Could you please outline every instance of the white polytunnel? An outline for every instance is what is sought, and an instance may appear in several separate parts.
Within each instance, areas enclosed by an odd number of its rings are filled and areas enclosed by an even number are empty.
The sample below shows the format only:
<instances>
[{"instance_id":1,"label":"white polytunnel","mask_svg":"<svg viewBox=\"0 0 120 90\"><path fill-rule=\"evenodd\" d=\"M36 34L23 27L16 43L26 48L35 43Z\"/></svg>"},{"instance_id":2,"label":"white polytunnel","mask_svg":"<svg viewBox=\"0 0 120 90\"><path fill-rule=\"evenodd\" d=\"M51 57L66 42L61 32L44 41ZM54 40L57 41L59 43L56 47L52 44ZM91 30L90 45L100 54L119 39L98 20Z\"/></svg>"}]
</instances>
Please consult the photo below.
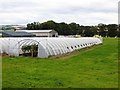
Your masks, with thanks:
<instances>
[{"instance_id":1,"label":"white polytunnel","mask_svg":"<svg viewBox=\"0 0 120 90\"><path fill-rule=\"evenodd\" d=\"M0 38L0 53L6 53L11 56L19 56L23 53L22 48L23 46L28 45L35 45L39 46L37 48L37 57L44 58L48 58L50 56L55 55L59 55L74 51L75 50L81 49L87 47L94 45L97 45L102 43L102 39L100 38L90 37L74 38L46 38L48 37L44 38L40 37L19 38L14 38L10 37L12 38Z\"/></svg>"}]
</instances>

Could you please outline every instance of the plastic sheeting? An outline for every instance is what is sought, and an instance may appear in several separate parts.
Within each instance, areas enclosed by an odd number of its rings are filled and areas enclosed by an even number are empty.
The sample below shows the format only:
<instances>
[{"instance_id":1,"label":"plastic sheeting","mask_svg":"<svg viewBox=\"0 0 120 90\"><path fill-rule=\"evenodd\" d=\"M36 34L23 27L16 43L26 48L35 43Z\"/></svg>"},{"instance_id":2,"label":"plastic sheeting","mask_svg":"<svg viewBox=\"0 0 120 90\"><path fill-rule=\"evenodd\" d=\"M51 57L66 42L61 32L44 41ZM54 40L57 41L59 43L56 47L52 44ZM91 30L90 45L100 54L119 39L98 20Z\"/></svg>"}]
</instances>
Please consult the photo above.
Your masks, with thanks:
<instances>
[{"instance_id":1,"label":"plastic sheeting","mask_svg":"<svg viewBox=\"0 0 120 90\"><path fill-rule=\"evenodd\" d=\"M48 56L57 55L58 55L74 51L75 50L76 50L90 46L95 45L100 44L102 43L102 39L98 38L91 37L77 38L43 38L35 37L32 37L28 38L0 38L0 44L1 42L0 51L1 53L5 53L9 54L7 55L18 56L23 53L21 49L23 47L21 46L28 45L37 44L38 46L38 57L43 58L47 58Z\"/></svg>"}]
</instances>

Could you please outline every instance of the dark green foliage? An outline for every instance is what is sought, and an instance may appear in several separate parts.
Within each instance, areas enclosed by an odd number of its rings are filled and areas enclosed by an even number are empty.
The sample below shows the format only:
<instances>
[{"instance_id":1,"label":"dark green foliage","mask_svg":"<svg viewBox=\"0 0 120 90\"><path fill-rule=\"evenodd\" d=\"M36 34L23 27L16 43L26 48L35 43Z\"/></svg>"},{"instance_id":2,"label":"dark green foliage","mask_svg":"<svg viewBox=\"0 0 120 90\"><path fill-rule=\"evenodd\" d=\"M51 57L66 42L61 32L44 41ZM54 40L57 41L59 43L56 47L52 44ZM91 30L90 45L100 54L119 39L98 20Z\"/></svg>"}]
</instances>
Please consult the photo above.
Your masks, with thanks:
<instances>
[{"instance_id":1,"label":"dark green foliage","mask_svg":"<svg viewBox=\"0 0 120 90\"><path fill-rule=\"evenodd\" d=\"M21 48L23 52L23 55L26 55L26 51L28 54L29 52L31 56L34 56L35 53L35 57L38 51L38 45L35 44L31 45L25 45L21 47L23 48Z\"/></svg>"},{"instance_id":2,"label":"dark green foliage","mask_svg":"<svg viewBox=\"0 0 120 90\"><path fill-rule=\"evenodd\" d=\"M83 26L78 24L74 22L73 22L69 24L63 22L59 23L57 23L51 20L49 20L49 21L41 23L37 22L31 23L32 24L27 24L27 29L30 30L39 30L44 29L42 30L48 29L52 29L56 30L59 34L60 35L74 35L78 34L85 37L91 37L95 35L100 35L104 37L111 37L120 36L120 32L117 24L111 24L107 25L103 24L98 24L98 26Z\"/></svg>"},{"instance_id":3,"label":"dark green foliage","mask_svg":"<svg viewBox=\"0 0 120 90\"><path fill-rule=\"evenodd\" d=\"M105 27L108 27L104 24L100 25L98 25L99 31L99 35L101 35L103 37L107 36L107 30L106 32L107 28Z\"/></svg>"},{"instance_id":4,"label":"dark green foliage","mask_svg":"<svg viewBox=\"0 0 120 90\"><path fill-rule=\"evenodd\" d=\"M120 37L120 25L119 23L117 30L117 36Z\"/></svg>"},{"instance_id":5,"label":"dark green foliage","mask_svg":"<svg viewBox=\"0 0 120 90\"><path fill-rule=\"evenodd\" d=\"M108 35L109 37L113 37L117 36L117 27L119 27L115 24L109 24L108 27Z\"/></svg>"}]
</instances>

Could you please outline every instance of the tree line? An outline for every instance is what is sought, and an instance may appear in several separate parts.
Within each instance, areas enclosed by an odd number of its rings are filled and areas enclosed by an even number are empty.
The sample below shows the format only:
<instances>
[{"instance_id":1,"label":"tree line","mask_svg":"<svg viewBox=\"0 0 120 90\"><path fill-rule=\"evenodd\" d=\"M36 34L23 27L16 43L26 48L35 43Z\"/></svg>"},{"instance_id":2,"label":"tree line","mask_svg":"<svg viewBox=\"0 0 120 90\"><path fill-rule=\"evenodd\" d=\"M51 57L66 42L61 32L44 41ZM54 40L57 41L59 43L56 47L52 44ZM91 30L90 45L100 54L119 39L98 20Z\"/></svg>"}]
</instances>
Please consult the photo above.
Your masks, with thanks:
<instances>
[{"instance_id":1,"label":"tree line","mask_svg":"<svg viewBox=\"0 0 120 90\"><path fill-rule=\"evenodd\" d=\"M107 24L109 25L103 24L101 23L96 26L86 26L80 25L74 22L73 22L69 24L68 24L64 22L58 23L54 22L56 21L50 20L49 21L41 23L37 22L35 22L27 24L27 28L25 29L30 30L43 30L52 29L56 30L59 34L60 35L80 35L86 37L91 37L95 35L99 35L103 37L120 37L120 33L119 26L116 24Z\"/></svg>"}]
</instances>

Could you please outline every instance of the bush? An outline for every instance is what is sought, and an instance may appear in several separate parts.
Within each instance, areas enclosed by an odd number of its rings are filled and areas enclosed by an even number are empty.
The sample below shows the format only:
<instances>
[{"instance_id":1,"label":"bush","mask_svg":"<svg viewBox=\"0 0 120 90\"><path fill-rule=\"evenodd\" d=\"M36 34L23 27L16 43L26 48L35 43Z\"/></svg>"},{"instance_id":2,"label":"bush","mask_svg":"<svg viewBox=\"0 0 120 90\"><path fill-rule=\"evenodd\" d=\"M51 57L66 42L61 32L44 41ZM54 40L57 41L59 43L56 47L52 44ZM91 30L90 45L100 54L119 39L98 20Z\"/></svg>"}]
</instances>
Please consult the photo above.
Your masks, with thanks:
<instances>
[{"instance_id":1,"label":"bush","mask_svg":"<svg viewBox=\"0 0 120 90\"><path fill-rule=\"evenodd\" d=\"M34 44L32 45L25 45L21 47L23 48L21 48L23 52L23 56L24 54L26 57L26 53L31 53L29 54L33 56L31 57L37 56L38 49L38 45Z\"/></svg>"}]
</instances>

